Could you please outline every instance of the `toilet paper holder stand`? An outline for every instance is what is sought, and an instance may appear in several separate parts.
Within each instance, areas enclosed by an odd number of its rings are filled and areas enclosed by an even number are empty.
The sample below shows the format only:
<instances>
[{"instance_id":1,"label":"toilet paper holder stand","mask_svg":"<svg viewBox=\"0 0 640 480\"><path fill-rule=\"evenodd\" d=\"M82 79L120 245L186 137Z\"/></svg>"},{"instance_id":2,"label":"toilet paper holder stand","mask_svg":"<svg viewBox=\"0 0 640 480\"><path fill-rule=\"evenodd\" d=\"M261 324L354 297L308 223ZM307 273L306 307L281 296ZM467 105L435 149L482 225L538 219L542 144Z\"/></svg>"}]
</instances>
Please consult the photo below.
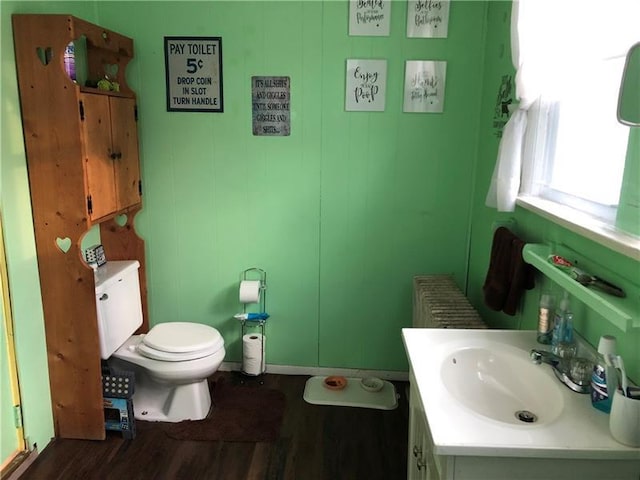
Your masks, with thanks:
<instances>
[{"instance_id":1,"label":"toilet paper holder stand","mask_svg":"<svg viewBox=\"0 0 640 480\"><path fill-rule=\"evenodd\" d=\"M249 280L248 276L255 273L259 276L258 280L260 281L260 313L266 313L266 286L267 288L266 279L267 276L266 271L256 267L252 267L243 271L241 274L241 281ZM243 303L243 313L247 313L247 304Z\"/></svg>"},{"instance_id":2,"label":"toilet paper holder stand","mask_svg":"<svg viewBox=\"0 0 640 480\"><path fill-rule=\"evenodd\" d=\"M255 267L244 270L241 274L241 282L250 279L249 276L255 277L257 275L260 282L260 298L259 302L260 306L260 313L266 315L266 317L255 319L242 318L239 320L241 324L241 338L245 336L248 326L257 327L260 329L261 337L261 364L260 373L258 374L249 373L245 371L244 366L242 368L242 374L250 376L258 376L263 375L266 371L264 348L264 339L266 318L269 316L266 313L266 289L267 285L266 280L267 275L265 270ZM243 302L243 314L247 314L247 304Z\"/></svg>"}]
</instances>

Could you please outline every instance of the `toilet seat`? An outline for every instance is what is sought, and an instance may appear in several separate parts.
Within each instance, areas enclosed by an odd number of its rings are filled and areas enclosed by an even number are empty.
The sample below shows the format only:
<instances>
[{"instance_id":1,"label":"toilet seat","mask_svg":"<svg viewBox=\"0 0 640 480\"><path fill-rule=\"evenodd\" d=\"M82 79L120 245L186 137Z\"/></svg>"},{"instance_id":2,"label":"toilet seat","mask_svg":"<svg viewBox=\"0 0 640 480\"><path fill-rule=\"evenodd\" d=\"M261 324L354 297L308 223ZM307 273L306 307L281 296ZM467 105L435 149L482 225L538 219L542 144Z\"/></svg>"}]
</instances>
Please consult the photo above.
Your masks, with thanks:
<instances>
[{"instance_id":1,"label":"toilet seat","mask_svg":"<svg viewBox=\"0 0 640 480\"><path fill-rule=\"evenodd\" d=\"M145 357L157 360L178 362L199 359L213 354L224 347L224 341L218 330L205 325L187 322L171 322L155 325L137 346L137 351Z\"/></svg>"}]
</instances>

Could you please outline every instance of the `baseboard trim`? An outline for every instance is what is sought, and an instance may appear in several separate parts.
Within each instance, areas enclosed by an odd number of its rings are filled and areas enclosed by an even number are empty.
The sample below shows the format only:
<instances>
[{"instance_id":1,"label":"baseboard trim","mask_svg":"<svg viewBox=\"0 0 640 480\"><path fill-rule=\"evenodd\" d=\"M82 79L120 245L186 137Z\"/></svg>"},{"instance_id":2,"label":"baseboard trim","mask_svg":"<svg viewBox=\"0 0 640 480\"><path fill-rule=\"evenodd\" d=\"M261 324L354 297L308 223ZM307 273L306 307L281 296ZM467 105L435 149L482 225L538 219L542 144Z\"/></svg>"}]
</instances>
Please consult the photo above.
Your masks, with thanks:
<instances>
[{"instance_id":1,"label":"baseboard trim","mask_svg":"<svg viewBox=\"0 0 640 480\"><path fill-rule=\"evenodd\" d=\"M11 467L10 470L3 470L1 475L2 479L11 480L19 480L22 475L35 460L38 456L38 452L37 448L28 452L26 451L20 454L17 460L16 464Z\"/></svg>"},{"instance_id":2,"label":"baseboard trim","mask_svg":"<svg viewBox=\"0 0 640 480\"><path fill-rule=\"evenodd\" d=\"M266 364L266 373L280 374L285 375L302 375L317 376L340 375L347 377L363 377L374 376L385 380L400 381L408 381L408 372L398 371L373 370L363 369L332 368L324 367L296 366L288 365ZM218 370L225 371L242 371L242 366L241 362L223 362Z\"/></svg>"}]
</instances>

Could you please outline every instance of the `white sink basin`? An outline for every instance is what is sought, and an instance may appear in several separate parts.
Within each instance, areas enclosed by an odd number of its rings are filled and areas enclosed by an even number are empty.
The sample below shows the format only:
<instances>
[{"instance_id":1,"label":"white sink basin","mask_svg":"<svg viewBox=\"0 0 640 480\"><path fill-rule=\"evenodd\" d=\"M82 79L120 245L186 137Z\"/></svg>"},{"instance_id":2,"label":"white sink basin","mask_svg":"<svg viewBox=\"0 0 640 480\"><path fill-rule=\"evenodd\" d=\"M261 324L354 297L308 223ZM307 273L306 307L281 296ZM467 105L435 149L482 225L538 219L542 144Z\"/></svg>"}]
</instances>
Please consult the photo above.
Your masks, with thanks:
<instances>
[{"instance_id":1,"label":"white sink basin","mask_svg":"<svg viewBox=\"0 0 640 480\"><path fill-rule=\"evenodd\" d=\"M535 331L501 330L429 329L403 328L403 338L410 365L410 380L416 388L416 406L424 411L437 455L485 457L554 459L559 461L547 471L558 473L554 478L610 478L610 476L578 475L562 462L571 461L575 467L583 461L610 460L630 461L640 473L639 450L619 443L609 433L609 416L592 407L590 396L573 392L556 378L551 367L545 364L537 365L530 360L531 348L540 349ZM530 423L519 421L514 414L519 410L527 410L537 416L537 421ZM591 356L595 351L578 336L579 351L582 356ZM505 478L552 478L548 475L510 476L505 463Z\"/></svg>"},{"instance_id":2,"label":"white sink basin","mask_svg":"<svg viewBox=\"0 0 640 480\"><path fill-rule=\"evenodd\" d=\"M441 367L441 376L444 386L456 400L475 413L494 420L515 425L543 425L554 421L561 413L564 407L563 397L561 393L562 384L545 374L543 366L532 364L520 350L519 355L499 344L490 344L482 347L461 348L450 353L444 360Z\"/></svg>"}]
</instances>

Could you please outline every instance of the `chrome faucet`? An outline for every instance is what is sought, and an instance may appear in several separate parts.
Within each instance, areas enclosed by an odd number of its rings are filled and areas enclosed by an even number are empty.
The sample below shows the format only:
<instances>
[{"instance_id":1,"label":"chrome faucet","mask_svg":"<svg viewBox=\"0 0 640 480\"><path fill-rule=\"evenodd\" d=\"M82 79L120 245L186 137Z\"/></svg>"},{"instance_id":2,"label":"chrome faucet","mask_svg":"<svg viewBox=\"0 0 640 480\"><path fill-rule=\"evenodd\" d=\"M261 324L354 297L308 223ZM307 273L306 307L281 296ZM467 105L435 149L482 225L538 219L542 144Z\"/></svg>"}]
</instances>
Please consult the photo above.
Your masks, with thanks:
<instances>
[{"instance_id":1,"label":"chrome faucet","mask_svg":"<svg viewBox=\"0 0 640 480\"><path fill-rule=\"evenodd\" d=\"M551 352L546 351L542 350L532 349L530 353L530 357L533 363L538 364L545 363L550 365L556 369L561 363L561 358Z\"/></svg>"},{"instance_id":2,"label":"chrome faucet","mask_svg":"<svg viewBox=\"0 0 640 480\"><path fill-rule=\"evenodd\" d=\"M591 392L590 383L586 380L580 380L572 378L571 359L562 358L549 351L532 349L530 355L532 362L538 365L545 363L551 365L553 372L560 381L574 392L586 394Z\"/></svg>"}]
</instances>

